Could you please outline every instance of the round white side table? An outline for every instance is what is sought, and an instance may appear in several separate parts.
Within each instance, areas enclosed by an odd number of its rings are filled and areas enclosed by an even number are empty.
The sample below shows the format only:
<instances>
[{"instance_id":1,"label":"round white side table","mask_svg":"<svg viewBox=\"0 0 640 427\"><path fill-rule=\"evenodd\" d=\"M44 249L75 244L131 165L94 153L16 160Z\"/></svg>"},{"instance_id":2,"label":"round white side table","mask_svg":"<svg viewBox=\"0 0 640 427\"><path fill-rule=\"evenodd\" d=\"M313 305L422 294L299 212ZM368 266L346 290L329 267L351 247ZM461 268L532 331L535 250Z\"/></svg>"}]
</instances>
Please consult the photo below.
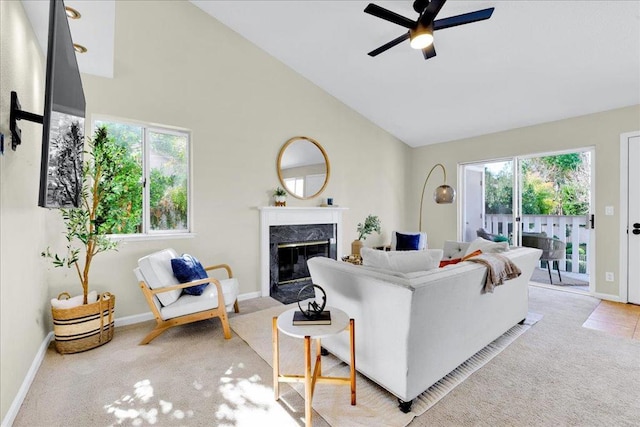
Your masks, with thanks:
<instances>
[{"instance_id":1,"label":"round white side table","mask_svg":"<svg viewBox=\"0 0 640 427\"><path fill-rule=\"evenodd\" d=\"M351 385L351 406L356 404L355 353L355 340L354 319L350 319L344 311L333 307L324 308L331 313L331 325L307 325L301 326L293 325L293 314L299 309L295 308L288 310L273 319L272 327L273 333L273 376L275 400L279 400L279 382L303 382L305 386L305 426L312 426L312 401L315 383L324 383L344 385ZM345 330L349 330L350 338L350 377L322 377L321 358L321 338L339 333ZM279 331L292 337L304 339L305 363L305 370L304 375L286 375L280 373L279 362ZM311 352L311 340L316 340L316 359L312 375Z\"/></svg>"}]
</instances>

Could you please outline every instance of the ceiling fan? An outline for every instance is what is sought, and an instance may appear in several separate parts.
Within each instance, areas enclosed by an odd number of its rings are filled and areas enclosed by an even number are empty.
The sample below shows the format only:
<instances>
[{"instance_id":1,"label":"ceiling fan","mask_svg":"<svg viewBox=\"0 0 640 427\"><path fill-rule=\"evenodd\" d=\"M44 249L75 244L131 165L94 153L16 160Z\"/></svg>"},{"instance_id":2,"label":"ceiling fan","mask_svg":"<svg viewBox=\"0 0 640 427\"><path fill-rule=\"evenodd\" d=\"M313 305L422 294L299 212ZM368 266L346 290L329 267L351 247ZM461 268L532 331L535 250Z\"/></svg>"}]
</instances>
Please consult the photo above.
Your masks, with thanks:
<instances>
[{"instance_id":1,"label":"ceiling fan","mask_svg":"<svg viewBox=\"0 0 640 427\"><path fill-rule=\"evenodd\" d=\"M435 18L447 0L415 0L412 7L420 16L414 21L389 10L371 3L365 8L364 12L409 29L406 33L368 53L368 55L374 57L410 38L411 48L422 50L425 60L436 56L433 40L433 31L444 29L466 24L489 19L495 8L489 8L437 20Z\"/></svg>"}]
</instances>

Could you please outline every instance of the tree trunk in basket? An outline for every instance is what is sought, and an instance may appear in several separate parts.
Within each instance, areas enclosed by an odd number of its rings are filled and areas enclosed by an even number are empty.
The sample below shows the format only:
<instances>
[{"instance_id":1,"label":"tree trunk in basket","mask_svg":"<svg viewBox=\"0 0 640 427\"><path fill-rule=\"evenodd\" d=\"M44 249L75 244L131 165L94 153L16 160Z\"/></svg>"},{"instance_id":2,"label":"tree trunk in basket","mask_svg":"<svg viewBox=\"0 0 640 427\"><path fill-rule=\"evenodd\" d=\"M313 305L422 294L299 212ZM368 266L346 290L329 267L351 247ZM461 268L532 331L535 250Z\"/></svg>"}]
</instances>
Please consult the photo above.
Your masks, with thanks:
<instances>
[{"instance_id":1,"label":"tree trunk in basket","mask_svg":"<svg viewBox=\"0 0 640 427\"><path fill-rule=\"evenodd\" d=\"M360 251L363 246L363 242L360 240L354 240L351 245L351 249L352 255L360 255Z\"/></svg>"}]
</instances>

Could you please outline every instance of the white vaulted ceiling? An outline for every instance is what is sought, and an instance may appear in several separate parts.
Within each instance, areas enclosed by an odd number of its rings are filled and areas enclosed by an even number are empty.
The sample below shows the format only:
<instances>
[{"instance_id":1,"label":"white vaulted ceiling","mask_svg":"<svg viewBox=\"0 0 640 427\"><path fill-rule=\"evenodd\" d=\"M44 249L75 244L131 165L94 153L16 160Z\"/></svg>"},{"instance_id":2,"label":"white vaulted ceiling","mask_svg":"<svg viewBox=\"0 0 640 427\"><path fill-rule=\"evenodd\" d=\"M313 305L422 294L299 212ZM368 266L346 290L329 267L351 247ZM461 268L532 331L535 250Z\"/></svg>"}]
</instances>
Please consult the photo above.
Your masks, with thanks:
<instances>
[{"instance_id":1,"label":"white vaulted ceiling","mask_svg":"<svg viewBox=\"0 0 640 427\"><path fill-rule=\"evenodd\" d=\"M427 145L632 105L640 104L640 1L448 1L437 17L441 18L495 6L495 11L489 20L434 32L437 57L426 61L405 42L374 58L367 56L368 52L402 34L406 29L364 13L367 1L324 0L316 1L230 1L190 0L198 7L410 146ZM110 38L111 47L101 58L111 63L101 65L106 71L95 70L96 61L80 62L81 71L101 75L113 74L113 33L100 27L104 12L90 12L95 9L115 1L70 1L66 4L77 3L87 21L98 19L83 26L72 26L73 41ZM412 19L417 18L410 1L376 1L374 3ZM25 4L46 2L22 0Z\"/></svg>"}]
</instances>

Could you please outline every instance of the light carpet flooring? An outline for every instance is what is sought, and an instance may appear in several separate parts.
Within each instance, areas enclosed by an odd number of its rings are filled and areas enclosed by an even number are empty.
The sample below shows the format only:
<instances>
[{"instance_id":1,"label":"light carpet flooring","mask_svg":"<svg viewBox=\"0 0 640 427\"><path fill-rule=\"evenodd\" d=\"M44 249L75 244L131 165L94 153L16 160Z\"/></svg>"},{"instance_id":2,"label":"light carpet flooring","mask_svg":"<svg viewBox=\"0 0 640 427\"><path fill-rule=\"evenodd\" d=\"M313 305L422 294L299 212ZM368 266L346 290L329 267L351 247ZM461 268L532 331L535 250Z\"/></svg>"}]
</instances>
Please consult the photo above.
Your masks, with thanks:
<instances>
[{"instance_id":1,"label":"light carpet flooring","mask_svg":"<svg viewBox=\"0 0 640 427\"><path fill-rule=\"evenodd\" d=\"M409 425L413 419L428 410L475 372L484 366L539 321L542 317L535 313L528 313L524 323L515 325L493 342L486 346L414 399L410 412L406 413L399 411L397 398L386 390L360 374L356 375L357 391L357 405L352 407L349 387L316 386L313 398L313 408L332 426L347 425L351 426L402 427ZM272 319L284 311L297 308L296 303L285 306L275 307L231 319L231 328L255 351L269 364L273 363ZM289 337L284 333L279 333L280 356L279 360L280 372L284 374L300 374L304 372L302 339ZM322 376L349 378L350 366L330 354L322 358ZM305 392L302 383L290 384L303 397ZM425 361L435 359L425 354ZM359 344L356 337L356 349Z\"/></svg>"},{"instance_id":2,"label":"light carpet flooring","mask_svg":"<svg viewBox=\"0 0 640 427\"><path fill-rule=\"evenodd\" d=\"M224 341L219 321L211 320L174 328L144 347L136 344L153 326L148 322L117 329L113 342L88 352L61 356L50 347L13 426L109 426L124 425L147 426L298 426L303 425L304 401L293 391L278 403L273 401L271 367L234 333L232 339ZM636 426L640 419L640 341L616 336L582 326L599 303L596 298L530 286L530 310L544 316L539 322L425 413L414 419L410 426ZM241 315L280 304L269 297L240 302ZM314 413L314 426L326 426L327 422Z\"/></svg>"}]
</instances>

